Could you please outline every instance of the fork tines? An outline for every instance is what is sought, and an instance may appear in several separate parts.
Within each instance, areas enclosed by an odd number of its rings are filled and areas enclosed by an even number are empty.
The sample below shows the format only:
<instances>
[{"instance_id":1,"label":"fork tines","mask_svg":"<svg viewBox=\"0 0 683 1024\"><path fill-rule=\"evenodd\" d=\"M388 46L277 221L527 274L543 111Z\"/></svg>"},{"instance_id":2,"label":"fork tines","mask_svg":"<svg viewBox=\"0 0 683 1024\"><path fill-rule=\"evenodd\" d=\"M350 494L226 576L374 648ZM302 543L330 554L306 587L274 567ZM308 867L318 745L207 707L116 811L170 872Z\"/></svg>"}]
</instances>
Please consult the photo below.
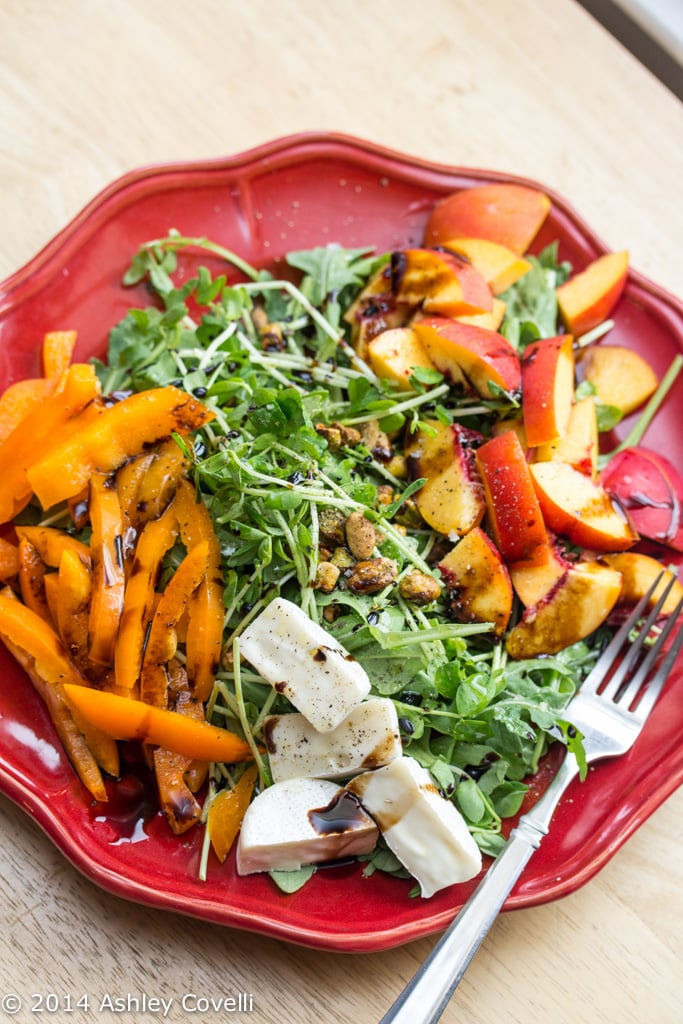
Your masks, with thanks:
<instances>
[{"instance_id":1,"label":"fork tines","mask_svg":"<svg viewBox=\"0 0 683 1024\"><path fill-rule=\"evenodd\" d=\"M647 647L646 642L655 623L661 614L665 602L675 582L675 576L671 578L642 622L640 622L664 575L663 571L643 596L602 653L582 687L587 692L597 692L609 675L609 680L600 692L605 699L614 699L627 708L633 701L645 681L683 609L683 598L675 607L652 645ZM649 695L655 690L660 676L664 673L659 690L671 668L683 641L683 635L680 630L672 646L673 655L669 654L655 678L651 681L648 691L648 702L651 708L659 691L650 700ZM647 713L643 709L645 697L639 703L639 715ZM633 641L629 640L630 634L637 628L637 633ZM623 659L618 660L623 652Z\"/></svg>"}]
</instances>

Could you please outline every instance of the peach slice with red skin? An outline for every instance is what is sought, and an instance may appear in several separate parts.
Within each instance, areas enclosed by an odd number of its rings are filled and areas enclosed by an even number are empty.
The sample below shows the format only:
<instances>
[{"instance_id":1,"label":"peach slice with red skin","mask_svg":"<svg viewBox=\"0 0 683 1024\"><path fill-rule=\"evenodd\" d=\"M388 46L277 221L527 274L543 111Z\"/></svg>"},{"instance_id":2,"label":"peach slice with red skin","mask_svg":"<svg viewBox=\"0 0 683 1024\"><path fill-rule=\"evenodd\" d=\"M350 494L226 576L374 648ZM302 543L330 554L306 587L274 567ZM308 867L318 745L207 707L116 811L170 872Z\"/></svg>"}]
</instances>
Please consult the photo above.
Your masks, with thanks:
<instances>
[{"instance_id":1,"label":"peach slice with red skin","mask_svg":"<svg viewBox=\"0 0 683 1024\"><path fill-rule=\"evenodd\" d=\"M664 568L658 560L645 554L630 551L604 555L600 559L622 575L622 584L617 605L629 608L636 605L657 582L656 587L648 603L649 608L654 607L665 589L672 584L661 608L661 616L668 616L674 613L679 602L683 597L683 587L672 571Z\"/></svg>"},{"instance_id":2,"label":"peach slice with red skin","mask_svg":"<svg viewBox=\"0 0 683 1024\"><path fill-rule=\"evenodd\" d=\"M414 499L421 516L435 531L452 537L461 536L478 526L483 518L486 507L482 485L477 472L474 449L482 440L481 435L457 424L446 425L438 421L426 423L427 429L416 432L406 444L409 476L413 479L426 478L426 482L415 494Z\"/></svg>"},{"instance_id":3,"label":"peach slice with red skin","mask_svg":"<svg viewBox=\"0 0 683 1024\"><path fill-rule=\"evenodd\" d=\"M537 447L534 454L537 462L553 461L565 462L580 472L594 479L596 479L599 449L599 437L594 396L587 396L572 405L566 433L555 440Z\"/></svg>"},{"instance_id":4,"label":"peach slice with red skin","mask_svg":"<svg viewBox=\"0 0 683 1024\"><path fill-rule=\"evenodd\" d=\"M508 566L513 587L515 592L524 606L528 607L536 605L545 597L564 575L571 564L559 551L557 546L549 537L546 546L538 550L534 564L512 564Z\"/></svg>"},{"instance_id":5,"label":"peach slice with red skin","mask_svg":"<svg viewBox=\"0 0 683 1024\"><path fill-rule=\"evenodd\" d=\"M555 653L588 636L604 623L618 600L621 588L621 574L611 567L594 562L580 562L570 566L545 596L536 604L526 609L520 621L509 633L506 642L507 651L512 658L517 660Z\"/></svg>"},{"instance_id":6,"label":"peach slice with red skin","mask_svg":"<svg viewBox=\"0 0 683 1024\"><path fill-rule=\"evenodd\" d=\"M582 377L594 386L597 396L603 403L614 406L626 415L635 410L652 396L659 383L658 377L648 362L638 352L619 345L596 344L587 346L580 356L578 366Z\"/></svg>"},{"instance_id":7,"label":"peach slice with red skin","mask_svg":"<svg viewBox=\"0 0 683 1024\"><path fill-rule=\"evenodd\" d=\"M410 307L421 307L425 312L450 316L490 313L493 307L493 296L485 280L469 261L451 252L428 249L408 249L392 253L391 264L392 291L397 301Z\"/></svg>"},{"instance_id":8,"label":"peach slice with red skin","mask_svg":"<svg viewBox=\"0 0 683 1024\"><path fill-rule=\"evenodd\" d=\"M394 382L403 390L411 390L410 378L416 368L435 369L416 333L409 327L387 330L368 341L368 358L371 367L378 377Z\"/></svg>"},{"instance_id":9,"label":"peach slice with red skin","mask_svg":"<svg viewBox=\"0 0 683 1024\"><path fill-rule=\"evenodd\" d=\"M567 281L556 289L556 294L560 314L569 332L578 337L590 331L609 317L621 296L628 276L629 256L627 250L607 254L593 261L582 271L574 275Z\"/></svg>"},{"instance_id":10,"label":"peach slice with red skin","mask_svg":"<svg viewBox=\"0 0 683 1024\"><path fill-rule=\"evenodd\" d=\"M438 565L444 581L449 609L454 618L461 622L492 622L496 636L502 636L507 628L511 614L513 595L509 573L496 548L483 530L477 526L460 540Z\"/></svg>"},{"instance_id":11,"label":"peach slice with red skin","mask_svg":"<svg viewBox=\"0 0 683 1024\"><path fill-rule=\"evenodd\" d=\"M405 324L411 313L410 308L399 305L391 290L391 269L388 262L373 275L344 314L344 320L351 326L351 344L360 358L366 360L368 356L368 347L371 340L384 331L399 327Z\"/></svg>"},{"instance_id":12,"label":"peach slice with red skin","mask_svg":"<svg viewBox=\"0 0 683 1024\"><path fill-rule=\"evenodd\" d=\"M504 246L517 254L525 253L545 220L551 205L549 197L539 190L528 186L512 183L493 183L488 185L478 186L451 194L436 204L429 217L425 228L424 239L426 245L446 245L450 241L459 237L487 239Z\"/></svg>"},{"instance_id":13,"label":"peach slice with red skin","mask_svg":"<svg viewBox=\"0 0 683 1024\"><path fill-rule=\"evenodd\" d=\"M517 392L522 384L519 358L513 346L500 333L477 326L442 317L434 317L417 319L412 325L432 362L441 373L456 380L464 374L478 394L487 398L493 397L490 382L509 392Z\"/></svg>"},{"instance_id":14,"label":"peach slice with red skin","mask_svg":"<svg viewBox=\"0 0 683 1024\"><path fill-rule=\"evenodd\" d=\"M489 286L494 296L499 295L527 273L531 267L531 263L505 246L491 240L482 238L454 238L445 244L445 248L468 259L479 272Z\"/></svg>"},{"instance_id":15,"label":"peach slice with red skin","mask_svg":"<svg viewBox=\"0 0 683 1024\"><path fill-rule=\"evenodd\" d=\"M503 321L507 307L506 303L499 299L494 297L491 311L485 313L466 315L459 315L455 318L458 322L470 324L493 331L498 331Z\"/></svg>"},{"instance_id":16,"label":"peach slice with red skin","mask_svg":"<svg viewBox=\"0 0 683 1024\"><path fill-rule=\"evenodd\" d=\"M515 431L510 431L491 438L476 450L476 461L484 488L490 526L494 541L506 564L533 564L542 558L547 541L546 529L524 450Z\"/></svg>"},{"instance_id":17,"label":"peach slice with red skin","mask_svg":"<svg viewBox=\"0 0 683 1024\"><path fill-rule=\"evenodd\" d=\"M549 529L586 549L602 552L625 550L631 547L639 538L625 511L601 485L566 463L554 461L531 464L529 468L545 523Z\"/></svg>"},{"instance_id":18,"label":"peach slice with red skin","mask_svg":"<svg viewBox=\"0 0 683 1024\"><path fill-rule=\"evenodd\" d=\"M641 446L636 446L614 455L600 474L599 481L608 493L615 496L626 509L638 533L650 540L683 552L683 478L670 461L656 452Z\"/></svg>"},{"instance_id":19,"label":"peach slice with red skin","mask_svg":"<svg viewBox=\"0 0 683 1024\"><path fill-rule=\"evenodd\" d=\"M521 360L522 404L527 443L531 447L549 443L565 435L568 428L574 393L574 369L573 340L571 334L534 341L526 347Z\"/></svg>"}]
</instances>

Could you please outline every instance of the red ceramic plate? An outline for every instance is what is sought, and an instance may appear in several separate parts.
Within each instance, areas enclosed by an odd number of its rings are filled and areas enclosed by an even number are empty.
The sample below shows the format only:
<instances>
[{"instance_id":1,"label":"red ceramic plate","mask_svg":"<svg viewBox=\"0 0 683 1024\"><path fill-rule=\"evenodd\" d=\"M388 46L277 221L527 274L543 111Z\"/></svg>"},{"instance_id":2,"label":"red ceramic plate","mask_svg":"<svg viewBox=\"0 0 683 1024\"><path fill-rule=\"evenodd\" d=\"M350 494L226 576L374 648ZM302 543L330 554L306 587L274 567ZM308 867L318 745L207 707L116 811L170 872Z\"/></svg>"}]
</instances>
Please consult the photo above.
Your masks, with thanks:
<instances>
[{"instance_id":1,"label":"red ceramic plate","mask_svg":"<svg viewBox=\"0 0 683 1024\"><path fill-rule=\"evenodd\" d=\"M498 173L433 165L346 137L318 134L287 138L225 160L157 167L130 173L99 194L41 253L0 287L0 388L21 377L38 375L40 341L47 330L74 328L78 331L77 359L104 354L109 327L146 297L121 286L122 275L139 244L176 228L186 235L207 235L258 264L271 264L290 250L336 241L346 246L374 246L378 251L420 242L428 210L436 199L455 189L509 179ZM206 883L197 880L201 841L199 828L179 840L146 802L134 773L117 785L111 806L93 805L67 764L44 707L5 649L0 650L0 788L34 818L74 865L97 884L119 896L219 923L330 950L367 951L388 948L442 929L472 890L473 884L451 887L427 901L407 897L411 884L379 875L364 879L357 865L320 870L299 893L281 895L267 877L238 878L231 858L222 867L212 857ZM591 878L683 778L683 664L679 663L643 735L625 758L596 767L583 785L575 784L563 802L551 832L506 904L508 909L534 905L566 895ZM661 375L683 345L683 305L634 271L618 308L610 340L641 350ZM536 245L559 239L561 256L580 268L606 248L565 200L551 193L552 209ZM647 445L661 450L683 471L683 438L680 432L683 385L681 378L644 440Z\"/></svg>"}]
</instances>

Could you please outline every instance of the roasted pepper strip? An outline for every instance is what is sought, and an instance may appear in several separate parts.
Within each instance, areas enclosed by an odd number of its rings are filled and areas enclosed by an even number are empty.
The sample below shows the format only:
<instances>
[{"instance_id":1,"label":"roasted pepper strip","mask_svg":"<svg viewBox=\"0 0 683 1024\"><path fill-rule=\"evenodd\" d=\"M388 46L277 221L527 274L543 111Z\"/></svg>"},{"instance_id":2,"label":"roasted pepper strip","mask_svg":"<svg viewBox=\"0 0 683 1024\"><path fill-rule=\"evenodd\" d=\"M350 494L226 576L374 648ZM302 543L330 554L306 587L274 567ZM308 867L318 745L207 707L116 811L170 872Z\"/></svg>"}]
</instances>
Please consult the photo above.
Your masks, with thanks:
<instances>
[{"instance_id":1,"label":"roasted pepper strip","mask_svg":"<svg viewBox=\"0 0 683 1024\"><path fill-rule=\"evenodd\" d=\"M158 517L166 507L173 496L179 479L186 474L189 467L188 459L175 440L171 439L161 445L153 457L147 471L141 479L136 497L136 511L139 521L143 522Z\"/></svg>"},{"instance_id":2,"label":"roasted pepper strip","mask_svg":"<svg viewBox=\"0 0 683 1024\"><path fill-rule=\"evenodd\" d=\"M18 547L0 536L0 581L6 582L17 575L19 566Z\"/></svg>"},{"instance_id":3,"label":"roasted pepper strip","mask_svg":"<svg viewBox=\"0 0 683 1024\"><path fill-rule=\"evenodd\" d=\"M118 497L112 478L96 472L90 481L90 517L92 530L90 544L93 562L93 569L89 624L89 651L91 661L101 665L113 665L115 646L124 600L125 580L122 553L122 524Z\"/></svg>"},{"instance_id":4,"label":"roasted pepper strip","mask_svg":"<svg viewBox=\"0 0 683 1024\"><path fill-rule=\"evenodd\" d=\"M231 732L202 721L196 721L175 711L154 707L137 700L83 686L69 684L64 687L69 701L91 722L115 738L124 740L137 740L173 751L191 759L229 763L235 763L251 759L253 755L248 743Z\"/></svg>"},{"instance_id":5,"label":"roasted pepper strip","mask_svg":"<svg viewBox=\"0 0 683 1024\"><path fill-rule=\"evenodd\" d=\"M201 806L194 796L186 781L185 774L193 763L189 758L159 747L154 750L153 762L162 810L175 834L183 834L199 820L202 810ZM197 721L204 721L204 706L192 698L184 667L174 658L169 667L169 690L174 710Z\"/></svg>"},{"instance_id":6,"label":"roasted pepper strip","mask_svg":"<svg viewBox=\"0 0 683 1024\"><path fill-rule=\"evenodd\" d=\"M56 625L58 621L59 584L57 572L47 572L43 579L44 594L49 614L49 620L52 625Z\"/></svg>"},{"instance_id":7,"label":"roasted pepper strip","mask_svg":"<svg viewBox=\"0 0 683 1024\"><path fill-rule=\"evenodd\" d=\"M220 563L220 548L208 510L203 503L197 501L194 489L188 480L182 480L178 486L175 502L182 540L188 551L203 541L207 541L209 545L206 579L196 590L189 605L189 619L186 644L186 666L190 682L197 697L203 701L207 700L211 692L220 662L223 632L223 582Z\"/></svg>"},{"instance_id":8,"label":"roasted pepper strip","mask_svg":"<svg viewBox=\"0 0 683 1024\"><path fill-rule=\"evenodd\" d=\"M63 530L39 525L35 526L17 525L15 530L19 538L26 538L37 550L44 563L53 568L59 568L63 551L68 550L72 552L87 566L91 566L91 554L88 546Z\"/></svg>"},{"instance_id":9,"label":"roasted pepper strip","mask_svg":"<svg viewBox=\"0 0 683 1024\"><path fill-rule=\"evenodd\" d=\"M154 459L154 452L146 452L129 459L119 468L116 474L116 481L124 526L126 533L130 531L133 538L140 522L140 518L137 506L138 494L141 482L148 471Z\"/></svg>"},{"instance_id":10,"label":"roasted pepper strip","mask_svg":"<svg viewBox=\"0 0 683 1024\"><path fill-rule=\"evenodd\" d=\"M258 777L258 768L253 764L247 768L232 788L219 791L210 802L207 817L207 826L212 847L220 861L224 862L240 830L243 818L250 803Z\"/></svg>"},{"instance_id":11,"label":"roasted pepper strip","mask_svg":"<svg viewBox=\"0 0 683 1024\"><path fill-rule=\"evenodd\" d=\"M45 509L78 493L94 472L111 473L124 463L128 457L168 438L173 433L186 434L204 425L213 418L213 414L196 399L172 386L168 386L134 394L108 406L98 418L65 442L55 445L46 444L45 453L28 470L28 482Z\"/></svg>"},{"instance_id":12,"label":"roasted pepper strip","mask_svg":"<svg viewBox=\"0 0 683 1024\"><path fill-rule=\"evenodd\" d=\"M168 679L166 666L175 655L177 644L176 626L188 607L194 593L205 577L207 566L209 545L206 540L195 546L184 558L167 584L159 600L151 625L143 659L140 681L140 699L159 708L168 706Z\"/></svg>"},{"instance_id":13,"label":"roasted pepper strip","mask_svg":"<svg viewBox=\"0 0 683 1024\"><path fill-rule=\"evenodd\" d=\"M87 676L90 665L88 642L89 609L91 590L91 571L73 550L66 548L62 553L57 576L58 583L57 604L57 625L60 636L73 662L83 676Z\"/></svg>"},{"instance_id":14,"label":"roasted pepper strip","mask_svg":"<svg viewBox=\"0 0 683 1024\"><path fill-rule=\"evenodd\" d=\"M92 365L74 364L65 375L61 393L49 396L27 414L0 446L0 478L3 484L0 493L0 522L8 522L30 501L33 487L28 480L28 471L40 454L53 445L57 445L75 431L80 432L84 425L97 418L100 409L90 404L101 390ZM54 471L59 475L61 468L58 463Z\"/></svg>"},{"instance_id":15,"label":"roasted pepper strip","mask_svg":"<svg viewBox=\"0 0 683 1024\"><path fill-rule=\"evenodd\" d=\"M77 337L77 332L73 330L48 332L44 337L42 347L43 374L47 378L59 379L68 368L71 363Z\"/></svg>"},{"instance_id":16,"label":"roasted pepper strip","mask_svg":"<svg viewBox=\"0 0 683 1024\"><path fill-rule=\"evenodd\" d=\"M161 517L146 524L140 533L125 591L123 608L115 650L114 663L117 691L132 695L138 686L146 631L152 618L155 601L155 588L161 568L162 559L174 543L178 533L178 526L174 508L171 504Z\"/></svg>"},{"instance_id":17,"label":"roasted pepper strip","mask_svg":"<svg viewBox=\"0 0 683 1024\"><path fill-rule=\"evenodd\" d=\"M22 599L25 605L50 624L52 620L45 593L44 581L46 573L46 567L37 549L28 538L21 536L19 539L18 550L19 566L18 577Z\"/></svg>"},{"instance_id":18,"label":"roasted pepper strip","mask_svg":"<svg viewBox=\"0 0 683 1024\"><path fill-rule=\"evenodd\" d=\"M56 384L54 380L40 378L18 381L10 385L0 397L0 442L4 442L7 437L22 423L29 413L40 407L43 401L55 391Z\"/></svg>"},{"instance_id":19,"label":"roasted pepper strip","mask_svg":"<svg viewBox=\"0 0 683 1024\"><path fill-rule=\"evenodd\" d=\"M0 637L28 674L47 706L56 728L75 769L89 790L99 800L106 800L106 793L97 766L97 759L104 760L111 774L118 774L118 757L116 749L110 742L110 734L74 713L65 698L64 685L73 685L84 688L85 681L70 661L66 649L56 632L38 615L15 598L2 593L0 597Z\"/></svg>"}]
</instances>

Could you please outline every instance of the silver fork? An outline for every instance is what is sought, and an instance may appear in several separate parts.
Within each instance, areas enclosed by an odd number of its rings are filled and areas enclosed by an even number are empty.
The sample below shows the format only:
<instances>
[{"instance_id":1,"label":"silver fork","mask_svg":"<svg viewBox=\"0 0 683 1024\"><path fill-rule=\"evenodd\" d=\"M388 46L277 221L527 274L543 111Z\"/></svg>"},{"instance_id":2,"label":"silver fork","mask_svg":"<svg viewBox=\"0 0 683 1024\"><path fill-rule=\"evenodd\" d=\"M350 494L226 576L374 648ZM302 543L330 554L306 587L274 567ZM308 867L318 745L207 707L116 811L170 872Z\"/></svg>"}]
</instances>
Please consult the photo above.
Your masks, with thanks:
<instances>
[{"instance_id":1,"label":"silver fork","mask_svg":"<svg viewBox=\"0 0 683 1024\"><path fill-rule=\"evenodd\" d=\"M624 754L633 746L657 700L683 643L683 628L679 629L665 657L657 664L665 644L683 608L683 598L677 605L654 642L648 647L645 641L660 613L674 580L670 582L641 624L641 620L659 584L659 578L615 634L566 710L566 719L581 732L588 762ZM505 848L394 1004L382 1018L379 1024L436 1024L524 868L548 831L553 814L565 790L579 773L579 766L573 754L568 752L550 786L531 811L521 817ZM629 636L637 626L637 634L631 643Z\"/></svg>"}]
</instances>

